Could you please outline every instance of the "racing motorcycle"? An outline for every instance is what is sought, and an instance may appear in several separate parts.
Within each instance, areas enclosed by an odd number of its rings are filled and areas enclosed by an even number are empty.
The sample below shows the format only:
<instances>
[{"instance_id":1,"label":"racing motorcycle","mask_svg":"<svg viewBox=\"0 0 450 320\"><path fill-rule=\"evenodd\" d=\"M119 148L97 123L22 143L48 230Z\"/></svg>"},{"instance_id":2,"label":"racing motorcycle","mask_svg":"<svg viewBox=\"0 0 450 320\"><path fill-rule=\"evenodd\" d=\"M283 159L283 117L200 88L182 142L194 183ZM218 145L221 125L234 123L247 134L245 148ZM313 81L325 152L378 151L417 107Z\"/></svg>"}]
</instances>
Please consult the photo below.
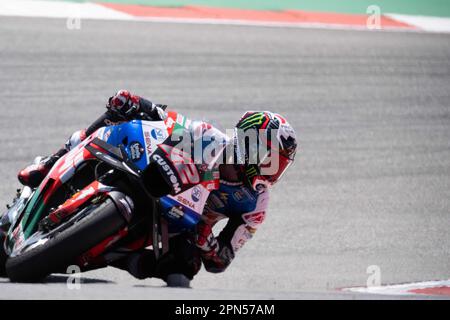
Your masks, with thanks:
<instances>
[{"instance_id":1,"label":"racing motorcycle","mask_svg":"<svg viewBox=\"0 0 450 320\"><path fill-rule=\"evenodd\" d=\"M57 161L46 177L36 189L25 187L18 191L14 200L0 220L0 235L3 243L0 249L0 272L15 282L31 282L40 281L52 273L65 273L69 266L76 265L83 271L102 267L136 250L152 246L156 260L168 251L169 235L184 232L193 232L197 223L203 219L202 214L209 193L219 187L219 176L217 160L225 148L227 137L213 126L200 121L193 121L173 111L167 113L166 119L161 121L149 121L145 118L99 129ZM183 139L193 139L187 144L200 146L201 153L209 149L208 161L194 161L195 147L188 151L178 147Z\"/></svg>"}]
</instances>

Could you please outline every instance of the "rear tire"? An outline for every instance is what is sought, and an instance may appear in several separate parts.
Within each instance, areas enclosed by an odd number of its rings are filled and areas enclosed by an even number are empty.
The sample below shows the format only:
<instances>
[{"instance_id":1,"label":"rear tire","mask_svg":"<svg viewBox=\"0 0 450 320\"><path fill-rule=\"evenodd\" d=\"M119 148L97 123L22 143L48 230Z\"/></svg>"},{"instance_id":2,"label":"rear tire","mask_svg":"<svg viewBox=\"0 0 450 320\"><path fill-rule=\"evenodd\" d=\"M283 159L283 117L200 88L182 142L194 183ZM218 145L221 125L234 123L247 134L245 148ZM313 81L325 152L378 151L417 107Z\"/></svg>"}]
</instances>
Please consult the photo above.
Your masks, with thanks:
<instances>
[{"instance_id":1,"label":"rear tire","mask_svg":"<svg viewBox=\"0 0 450 320\"><path fill-rule=\"evenodd\" d=\"M107 199L106 201L96 208L88 215L53 237L43 244L39 246L14 257L10 257L6 262L6 271L7 275L12 282L36 282L41 280L53 272L59 272L74 262L77 257L90 249L109 236L117 232L126 225L126 221L120 213L111 199Z\"/></svg>"}]
</instances>

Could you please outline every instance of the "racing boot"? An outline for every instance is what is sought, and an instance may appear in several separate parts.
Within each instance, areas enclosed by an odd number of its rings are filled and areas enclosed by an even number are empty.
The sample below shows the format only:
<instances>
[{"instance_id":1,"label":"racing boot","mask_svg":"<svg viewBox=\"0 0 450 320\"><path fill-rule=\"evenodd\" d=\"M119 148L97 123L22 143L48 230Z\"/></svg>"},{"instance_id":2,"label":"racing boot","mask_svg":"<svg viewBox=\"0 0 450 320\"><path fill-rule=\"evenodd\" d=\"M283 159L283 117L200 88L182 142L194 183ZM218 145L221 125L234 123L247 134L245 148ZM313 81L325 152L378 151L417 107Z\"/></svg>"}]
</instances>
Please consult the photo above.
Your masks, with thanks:
<instances>
[{"instance_id":1,"label":"racing boot","mask_svg":"<svg viewBox=\"0 0 450 320\"><path fill-rule=\"evenodd\" d=\"M132 253L127 256L113 262L109 263L109 265L122 270L128 271L131 275L140 280L155 276L155 269L156 261L152 250L148 250L144 249L137 252Z\"/></svg>"},{"instance_id":2,"label":"racing boot","mask_svg":"<svg viewBox=\"0 0 450 320\"><path fill-rule=\"evenodd\" d=\"M50 170L56 162L61 156L54 154L56 155L49 156L44 158L40 157L36 158L33 164L28 166L19 172L18 179L20 183L31 188L35 188L39 186L39 185L47 175Z\"/></svg>"},{"instance_id":3,"label":"racing boot","mask_svg":"<svg viewBox=\"0 0 450 320\"><path fill-rule=\"evenodd\" d=\"M158 278L166 282L168 287L177 287L190 288L190 280L185 274L181 273L178 269L171 266L175 261L173 261L174 258L172 254L168 253L166 255L162 256L160 260L156 261L152 250L145 250L144 253L139 254L135 253L130 256L127 262L127 271L132 275L138 279L153 278Z\"/></svg>"}]
</instances>

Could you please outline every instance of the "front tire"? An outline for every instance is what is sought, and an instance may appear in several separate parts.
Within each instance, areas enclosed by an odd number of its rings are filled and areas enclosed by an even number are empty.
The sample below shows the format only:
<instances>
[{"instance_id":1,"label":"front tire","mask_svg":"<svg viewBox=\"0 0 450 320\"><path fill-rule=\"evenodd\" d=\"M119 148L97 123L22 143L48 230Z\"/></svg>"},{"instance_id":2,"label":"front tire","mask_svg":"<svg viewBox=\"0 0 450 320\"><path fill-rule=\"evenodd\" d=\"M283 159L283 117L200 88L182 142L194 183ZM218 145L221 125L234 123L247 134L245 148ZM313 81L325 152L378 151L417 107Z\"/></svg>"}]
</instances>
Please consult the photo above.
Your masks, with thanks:
<instances>
[{"instance_id":1,"label":"front tire","mask_svg":"<svg viewBox=\"0 0 450 320\"><path fill-rule=\"evenodd\" d=\"M74 262L77 257L90 249L109 236L115 233L125 226L126 222L124 218L120 213L111 199L108 199L96 208L88 215L53 237L43 244L22 253L17 256L7 259L6 264L6 271L7 275L12 282L36 282L41 280L53 272L58 272Z\"/></svg>"}]
</instances>

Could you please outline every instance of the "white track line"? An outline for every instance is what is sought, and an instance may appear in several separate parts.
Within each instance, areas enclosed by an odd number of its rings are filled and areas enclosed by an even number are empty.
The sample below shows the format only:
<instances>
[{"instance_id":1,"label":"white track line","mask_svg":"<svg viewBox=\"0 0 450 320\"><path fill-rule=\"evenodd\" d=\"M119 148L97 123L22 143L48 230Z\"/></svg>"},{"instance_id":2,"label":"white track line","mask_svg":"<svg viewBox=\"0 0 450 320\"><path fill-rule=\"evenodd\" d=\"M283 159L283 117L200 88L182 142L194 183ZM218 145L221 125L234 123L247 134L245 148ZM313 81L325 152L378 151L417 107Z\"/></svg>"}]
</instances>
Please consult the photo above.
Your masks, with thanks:
<instances>
[{"instance_id":1,"label":"white track line","mask_svg":"<svg viewBox=\"0 0 450 320\"><path fill-rule=\"evenodd\" d=\"M0 15L9 16L37 17L56 18L69 18L92 19L132 20L134 19L134 17L122 12L107 8L103 6L91 3L77 3L48 1L13 0L0 0Z\"/></svg>"}]
</instances>

